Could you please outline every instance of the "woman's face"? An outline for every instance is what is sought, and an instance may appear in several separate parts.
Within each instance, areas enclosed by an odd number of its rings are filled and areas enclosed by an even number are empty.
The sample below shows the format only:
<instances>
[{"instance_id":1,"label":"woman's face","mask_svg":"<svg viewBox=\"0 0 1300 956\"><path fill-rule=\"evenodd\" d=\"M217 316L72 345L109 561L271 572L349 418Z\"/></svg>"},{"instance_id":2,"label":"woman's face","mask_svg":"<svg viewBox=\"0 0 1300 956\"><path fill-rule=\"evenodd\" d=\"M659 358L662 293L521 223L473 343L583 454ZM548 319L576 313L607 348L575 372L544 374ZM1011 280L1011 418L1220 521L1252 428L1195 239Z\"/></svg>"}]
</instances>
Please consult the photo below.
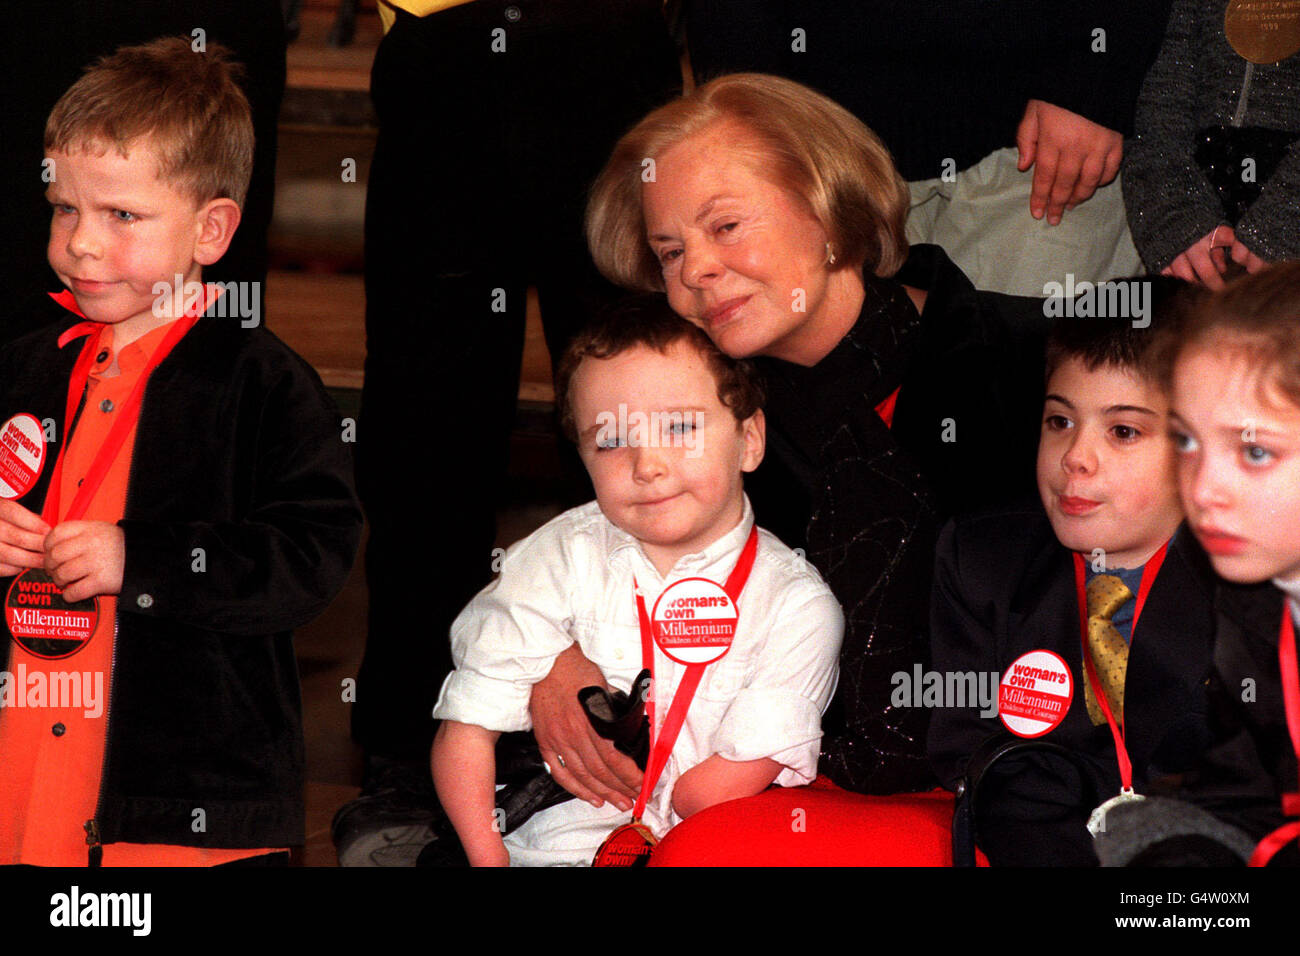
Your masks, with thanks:
<instances>
[{"instance_id":1,"label":"woman's face","mask_svg":"<svg viewBox=\"0 0 1300 956\"><path fill-rule=\"evenodd\" d=\"M749 156L735 147L746 131L734 124L719 124L678 143L655 159L653 181L643 183L642 200L649 244L661 264L668 301L675 311L703 329L725 354L735 357L765 355L811 365L823 357L847 329L840 328L827 343L827 312L837 311L844 278L858 278L851 270L830 271L827 264L827 233L800 199L754 172Z\"/></svg>"}]
</instances>

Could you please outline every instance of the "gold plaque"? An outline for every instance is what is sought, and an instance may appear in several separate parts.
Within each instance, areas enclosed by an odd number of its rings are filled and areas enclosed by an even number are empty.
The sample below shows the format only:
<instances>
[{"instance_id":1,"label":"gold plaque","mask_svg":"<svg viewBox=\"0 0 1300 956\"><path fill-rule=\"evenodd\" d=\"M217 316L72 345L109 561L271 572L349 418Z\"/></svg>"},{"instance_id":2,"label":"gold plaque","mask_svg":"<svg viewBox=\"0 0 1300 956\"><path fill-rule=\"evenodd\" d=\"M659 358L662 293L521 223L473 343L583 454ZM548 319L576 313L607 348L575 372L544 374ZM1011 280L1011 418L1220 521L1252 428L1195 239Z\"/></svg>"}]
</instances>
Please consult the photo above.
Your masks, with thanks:
<instances>
[{"instance_id":1,"label":"gold plaque","mask_svg":"<svg viewBox=\"0 0 1300 956\"><path fill-rule=\"evenodd\" d=\"M1286 59L1300 51L1300 0L1230 0L1225 16L1225 31L1227 39L1235 51L1248 61L1258 64L1274 64Z\"/></svg>"}]
</instances>

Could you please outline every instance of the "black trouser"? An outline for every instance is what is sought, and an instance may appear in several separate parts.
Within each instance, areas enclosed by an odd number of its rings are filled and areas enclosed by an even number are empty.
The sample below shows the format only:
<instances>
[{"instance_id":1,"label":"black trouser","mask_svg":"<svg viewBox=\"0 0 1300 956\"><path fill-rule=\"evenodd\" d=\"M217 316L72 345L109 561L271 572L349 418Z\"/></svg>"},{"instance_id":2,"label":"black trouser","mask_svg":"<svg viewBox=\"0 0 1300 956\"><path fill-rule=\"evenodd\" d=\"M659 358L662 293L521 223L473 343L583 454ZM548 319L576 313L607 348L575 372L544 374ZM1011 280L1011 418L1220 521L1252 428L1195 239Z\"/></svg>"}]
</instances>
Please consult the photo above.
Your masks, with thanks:
<instances>
[{"instance_id":1,"label":"black trouser","mask_svg":"<svg viewBox=\"0 0 1300 956\"><path fill-rule=\"evenodd\" d=\"M587 190L620 134L680 86L679 68L656 0L477 0L421 19L402 13L377 50L371 93L381 122L366 209L367 360L358 437L358 487L371 527L365 562L370 596L369 629L353 715L353 733L368 753L426 759L433 727L430 713L450 664L448 634L453 617L491 577L494 524L516 404L528 285L537 285L548 347L554 359L597 307L617 293L591 266L581 226Z\"/></svg>"}]
</instances>

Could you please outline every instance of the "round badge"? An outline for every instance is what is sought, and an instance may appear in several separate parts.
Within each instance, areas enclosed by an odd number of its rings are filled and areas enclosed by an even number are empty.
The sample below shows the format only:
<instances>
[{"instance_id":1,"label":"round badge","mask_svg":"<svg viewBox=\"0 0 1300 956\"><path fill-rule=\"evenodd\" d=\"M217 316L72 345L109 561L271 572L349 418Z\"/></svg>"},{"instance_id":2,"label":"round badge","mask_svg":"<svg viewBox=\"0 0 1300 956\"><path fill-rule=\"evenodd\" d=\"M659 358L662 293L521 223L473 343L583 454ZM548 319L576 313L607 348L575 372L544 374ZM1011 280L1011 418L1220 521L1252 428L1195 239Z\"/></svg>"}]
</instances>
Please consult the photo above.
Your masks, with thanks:
<instances>
[{"instance_id":1,"label":"round badge","mask_svg":"<svg viewBox=\"0 0 1300 956\"><path fill-rule=\"evenodd\" d=\"M634 822L617 827L598 848L592 863L592 867L643 867L647 865L651 854L657 841L650 830L642 824Z\"/></svg>"},{"instance_id":2,"label":"round badge","mask_svg":"<svg viewBox=\"0 0 1300 956\"><path fill-rule=\"evenodd\" d=\"M1264 65L1278 63L1300 52L1300 0L1230 0L1225 12L1224 28L1227 41L1239 55L1252 63Z\"/></svg>"},{"instance_id":3,"label":"round badge","mask_svg":"<svg viewBox=\"0 0 1300 956\"><path fill-rule=\"evenodd\" d=\"M45 461L46 447L40 422L32 415L23 413L13 416L0 427L0 498L15 499L21 497L29 491L39 477Z\"/></svg>"},{"instance_id":4,"label":"round badge","mask_svg":"<svg viewBox=\"0 0 1300 956\"><path fill-rule=\"evenodd\" d=\"M1052 651L1034 650L1016 659L1002 675L999 694L999 716L1008 730L1019 736L1030 738L1041 736L1056 728L1063 720L1072 700L1073 684L1071 673L1064 660Z\"/></svg>"},{"instance_id":5,"label":"round badge","mask_svg":"<svg viewBox=\"0 0 1300 956\"><path fill-rule=\"evenodd\" d=\"M687 578L675 583L661 593L652 612L652 628L656 644L670 659L682 664L706 664L718 660L728 652L734 638L738 614L737 607L725 590L715 582L704 578Z\"/></svg>"},{"instance_id":6,"label":"round badge","mask_svg":"<svg viewBox=\"0 0 1300 956\"><path fill-rule=\"evenodd\" d=\"M99 615L99 602L97 597L69 604L64 600L60 589L43 569L28 569L14 579L5 598L5 619L14 641L34 656L52 660L69 657L82 649L94 633Z\"/></svg>"}]
</instances>

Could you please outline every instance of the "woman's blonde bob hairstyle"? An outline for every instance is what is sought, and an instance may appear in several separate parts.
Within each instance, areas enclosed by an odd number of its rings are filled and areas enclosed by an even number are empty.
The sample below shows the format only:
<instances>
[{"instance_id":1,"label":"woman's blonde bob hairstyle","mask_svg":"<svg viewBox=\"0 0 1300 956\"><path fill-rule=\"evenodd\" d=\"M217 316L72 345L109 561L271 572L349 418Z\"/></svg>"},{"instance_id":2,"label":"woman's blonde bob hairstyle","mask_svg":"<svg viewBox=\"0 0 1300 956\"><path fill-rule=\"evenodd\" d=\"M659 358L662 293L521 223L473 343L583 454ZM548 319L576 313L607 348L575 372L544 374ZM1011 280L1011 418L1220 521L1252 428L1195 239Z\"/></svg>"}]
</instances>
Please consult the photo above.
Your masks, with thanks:
<instances>
[{"instance_id":1,"label":"woman's blonde bob hairstyle","mask_svg":"<svg viewBox=\"0 0 1300 956\"><path fill-rule=\"evenodd\" d=\"M739 73L719 77L649 114L619 141L592 188L586 214L586 233L593 260L606 278L625 287L648 291L664 290L660 265L648 244L640 188L655 173L653 160L682 141L718 124L737 125L737 151L762 175L804 203L828 235L838 267L868 268L881 277L891 276L903 265L908 249L904 228L911 196L882 141L856 117L830 99L790 80L763 74Z\"/></svg>"}]
</instances>

